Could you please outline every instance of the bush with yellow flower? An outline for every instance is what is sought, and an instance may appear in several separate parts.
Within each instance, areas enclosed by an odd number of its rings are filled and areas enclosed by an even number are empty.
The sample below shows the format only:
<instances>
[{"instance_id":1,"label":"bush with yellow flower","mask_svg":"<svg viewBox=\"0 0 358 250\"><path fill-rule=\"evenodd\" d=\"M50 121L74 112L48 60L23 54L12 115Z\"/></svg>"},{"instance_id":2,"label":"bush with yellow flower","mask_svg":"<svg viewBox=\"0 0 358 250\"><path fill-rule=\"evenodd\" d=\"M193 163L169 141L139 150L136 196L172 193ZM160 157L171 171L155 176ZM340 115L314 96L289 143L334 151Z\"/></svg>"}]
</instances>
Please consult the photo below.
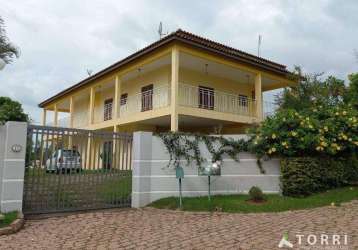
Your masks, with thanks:
<instances>
[{"instance_id":1,"label":"bush with yellow flower","mask_svg":"<svg viewBox=\"0 0 358 250\"><path fill-rule=\"evenodd\" d=\"M250 137L250 150L261 156L266 155L271 156L275 155L292 157L295 156L308 156L327 155L332 156L343 155L358 152L358 119L357 110L347 105L346 106L328 107L321 106L317 107L313 106L311 110L297 111L291 109L279 111L273 116L269 117L258 126L249 131Z\"/></svg>"}]
</instances>

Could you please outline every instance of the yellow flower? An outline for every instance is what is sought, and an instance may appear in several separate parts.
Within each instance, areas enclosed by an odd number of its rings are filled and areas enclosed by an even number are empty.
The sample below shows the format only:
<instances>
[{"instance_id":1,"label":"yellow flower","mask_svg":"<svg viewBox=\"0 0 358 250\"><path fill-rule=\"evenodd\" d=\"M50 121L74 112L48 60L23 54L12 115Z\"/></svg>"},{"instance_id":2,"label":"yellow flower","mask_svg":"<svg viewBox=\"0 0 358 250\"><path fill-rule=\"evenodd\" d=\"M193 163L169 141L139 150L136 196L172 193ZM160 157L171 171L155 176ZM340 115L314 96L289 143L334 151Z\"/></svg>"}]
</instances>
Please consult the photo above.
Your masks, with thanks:
<instances>
[{"instance_id":1,"label":"yellow flower","mask_svg":"<svg viewBox=\"0 0 358 250\"><path fill-rule=\"evenodd\" d=\"M348 113L345 111L343 111L342 114L345 115Z\"/></svg>"},{"instance_id":2,"label":"yellow flower","mask_svg":"<svg viewBox=\"0 0 358 250\"><path fill-rule=\"evenodd\" d=\"M304 124L303 120L302 122L301 120L300 125L303 126Z\"/></svg>"},{"instance_id":3,"label":"yellow flower","mask_svg":"<svg viewBox=\"0 0 358 250\"><path fill-rule=\"evenodd\" d=\"M327 132L328 131L328 127L326 126L324 126L324 130Z\"/></svg>"},{"instance_id":4,"label":"yellow flower","mask_svg":"<svg viewBox=\"0 0 358 250\"><path fill-rule=\"evenodd\" d=\"M309 123L309 128L312 129L314 127L310 124Z\"/></svg>"},{"instance_id":5,"label":"yellow flower","mask_svg":"<svg viewBox=\"0 0 358 250\"><path fill-rule=\"evenodd\" d=\"M297 132L293 131L292 130L291 135L295 137L297 134Z\"/></svg>"},{"instance_id":6,"label":"yellow flower","mask_svg":"<svg viewBox=\"0 0 358 250\"><path fill-rule=\"evenodd\" d=\"M309 117L306 117L306 120L309 121Z\"/></svg>"},{"instance_id":7,"label":"yellow flower","mask_svg":"<svg viewBox=\"0 0 358 250\"><path fill-rule=\"evenodd\" d=\"M287 141L286 143L285 141L281 143L284 147L285 146L287 145Z\"/></svg>"},{"instance_id":8,"label":"yellow flower","mask_svg":"<svg viewBox=\"0 0 358 250\"><path fill-rule=\"evenodd\" d=\"M352 140L352 138L350 138L347 140L351 142Z\"/></svg>"},{"instance_id":9,"label":"yellow flower","mask_svg":"<svg viewBox=\"0 0 358 250\"><path fill-rule=\"evenodd\" d=\"M335 115L338 116L339 114L339 112L336 112Z\"/></svg>"},{"instance_id":10,"label":"yellow flower","mask_svg":"<svg viewBox=\"0 0 358 250\"><path fill-rule=\"evenodd\" d=\"M276 148L274 146L271 150L272 152L276 152Z\"/></svg>"},{"instance_id":11,"label":"yellow flower","mask_svg":"<svg viewBox=\"0 0 358 250\"><path fill-rule=\"evenodd\" d=\"M336 147L338 151L342 149L340 148L342 147L338 146Z\"/></svg>"},{"instance_id":12,"label":"yellow flower","mask_svg":"<svg viewBox=\"0 0 358 250\"><path fill-rule=\"evenodd\" d=\"M268 154L271 154L272 153L271 148L268 152Z\"/></svg>"},{"instance_id":13,"label":"yellow flower","mask_svg":"<svg viewBox=\"0 0 358 250\"><path fill-rule=\"evenodd\" d=\"M276 135L274 134L272 134L272 139L275 139L276 137Z\"/></svg>"}]
</instances>

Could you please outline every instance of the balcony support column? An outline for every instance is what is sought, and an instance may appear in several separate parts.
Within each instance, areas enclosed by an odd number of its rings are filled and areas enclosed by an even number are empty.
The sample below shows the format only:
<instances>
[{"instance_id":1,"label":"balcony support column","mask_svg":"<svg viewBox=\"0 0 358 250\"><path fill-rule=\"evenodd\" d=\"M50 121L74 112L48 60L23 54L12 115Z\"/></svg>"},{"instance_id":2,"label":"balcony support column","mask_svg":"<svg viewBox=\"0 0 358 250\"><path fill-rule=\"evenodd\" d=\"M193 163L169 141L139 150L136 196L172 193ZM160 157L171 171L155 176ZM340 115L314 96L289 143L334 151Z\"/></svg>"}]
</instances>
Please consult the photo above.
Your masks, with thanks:
<instances>
[{"instance_id":1,"label":"balcony support column","mask_svg":"<svg viewBox=\"0 0 358 250\"><path fill-rule=\"evenodd\" d=\"M46 124L47 114L47 110L44 108L42 111L42 118L41 123L44 127Z\"/></svg>"},{"instance_id":2,"label":"balcony support column","mask_svg":"<svg viewBox=\"0 0 358 250\"><path fill-rule=\"evenodd\" d=\"M172 49L171 58L171 131L174 132L178 131L178 109L179 89L179 50L176 46Z\"/></svg>"},{"instance_id":3,"label":"balcony support column","mask_svg":"<svg viewBox=\"0 0 358 250\"><path fill-rule=\"evenodd\" d=\"M73 116L74 110L74 99L72 95L69 100L69 114L70 112L69 121L69 127L72 128L74 127L74 114ZM73 148L73 134L71 133L69 133L68 140L69 138L68 144L69 142L69 148Z\"/></svg>"},{"instance_id":4,"label":"balcony support column","mask_svg":"<svg viewBox=\"0 0 358 250\"><path fill-rule=\"evenodd\" d=\"M119 107L120 109L120 103L121 89L121 85L122 85L120 77L117 75L115 78L115 87L114 104L114 113L113 117L114 119L118 119L120 116Z\"/></svg>"},{"instance_id":5,"label":"balcony support column","mask_svg":"<svg viewBox=\"0 0 358 250\"><path fill-rule=\"evenodd\" d=\"M256 116L258 120L258 121L262 121L263 117L263 113L262 92L262 78L261 73L258 73L255 77L255 94L256 112Z\"/></svg>"},{"instance_id":6,"label":"balcony support column","mask_svg":"<svg viewBox=\"0 0 358 250\"><path fill-rule=\"evenodd\" d=\"M94 109L95 95L95 91L94 87L91 87L90 90L90 94L89 111L89 125L92 125L93 124L94 116Z\"/></svg>"},{"instance_id":7,"label":"balcony support column","mask_svg":"<svg viewBox=\"0 0 358 250\"><path fill-rule=\"evenodd\" d=\"M69 102L70 102L70 106L69 104L70 108L69 109L70 116L69 127L72 128L74 127L74 99L71 95Z\"/></svg>"},{"instance_id":8,"label":"balcony support column","mask_svg":"<svg viewBox=\"0 0 358 250\"><path fill-rule=\"evenodd\" d=\"M56 103L54 106L54 117L53 126L56 127L58 126L58 107Z\"/></svg>"}]
</instances>

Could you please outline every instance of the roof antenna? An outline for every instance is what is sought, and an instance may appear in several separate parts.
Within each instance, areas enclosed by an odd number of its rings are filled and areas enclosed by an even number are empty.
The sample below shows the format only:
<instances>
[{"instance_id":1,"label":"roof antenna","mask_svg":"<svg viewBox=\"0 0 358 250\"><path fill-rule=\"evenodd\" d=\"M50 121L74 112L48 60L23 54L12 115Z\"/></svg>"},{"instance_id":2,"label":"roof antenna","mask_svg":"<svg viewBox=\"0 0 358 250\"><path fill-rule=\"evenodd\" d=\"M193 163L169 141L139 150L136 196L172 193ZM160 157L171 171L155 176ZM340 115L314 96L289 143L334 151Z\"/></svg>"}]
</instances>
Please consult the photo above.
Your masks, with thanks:
<instances>
[{"instance_id":1,"label":"roof antenna","mask_svg":"<svg viewBox=\"0 0 358 250\"><path fill-rule=\"evenodd\" d=\"M93 70L88 69L86 70L89 77L90 76L91 76L93 72Z\"/></svg>"},{"instance_id":2,"label":"roof antenna","mask_svg":"<svg viewBox=\"0 0 358 250\"><path fill-rule=\"evenodd\" d=\"M258 49L257 54L259 58L260 56L260 54L261 50L260 52L261 47L262 37L259 33L258 42Z\"/></svg>"},{"instance_id":3,"label":"roof antenna","mask_svg":"<svg viewBox=\"0 0 358 250\"><path fill-rule=\"evenodd\" d=\"M159 38L160 39L163 37L169 33L167 32L168 33L163 33L163 27L162 22L160 22L158 30Z\"/></svg>"}]
</instances>

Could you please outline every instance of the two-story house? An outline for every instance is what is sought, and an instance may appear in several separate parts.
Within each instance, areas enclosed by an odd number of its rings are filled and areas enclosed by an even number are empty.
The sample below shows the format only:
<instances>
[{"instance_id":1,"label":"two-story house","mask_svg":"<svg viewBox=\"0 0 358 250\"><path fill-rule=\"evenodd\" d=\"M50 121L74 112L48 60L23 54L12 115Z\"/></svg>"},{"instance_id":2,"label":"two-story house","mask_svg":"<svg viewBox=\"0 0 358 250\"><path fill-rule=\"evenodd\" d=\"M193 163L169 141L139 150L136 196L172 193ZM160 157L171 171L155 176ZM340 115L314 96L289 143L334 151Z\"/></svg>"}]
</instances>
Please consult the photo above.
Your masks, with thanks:
<instances>
[{"instance_id":1,"label":"two-story house","mask_svg":"<svg viewBox=\"0 0 358 250\"><path fill-rule=\"evenodd\" d=\"M289 78L289 73L285 66L244 52L181 30L178 30L74 85L39 104L43 111L42 123L47 124L46 118L49 111L54 113L53 126L59 126L59 112L65 112L69 114L67 127L94 130L124 131L131 132L140 130L147 131L196 131L212 133L215 127L220 127L223 133L242 133L243 129L263 119L263 92L289 86L296 83Z\"/></svg>"}]
</instances>

